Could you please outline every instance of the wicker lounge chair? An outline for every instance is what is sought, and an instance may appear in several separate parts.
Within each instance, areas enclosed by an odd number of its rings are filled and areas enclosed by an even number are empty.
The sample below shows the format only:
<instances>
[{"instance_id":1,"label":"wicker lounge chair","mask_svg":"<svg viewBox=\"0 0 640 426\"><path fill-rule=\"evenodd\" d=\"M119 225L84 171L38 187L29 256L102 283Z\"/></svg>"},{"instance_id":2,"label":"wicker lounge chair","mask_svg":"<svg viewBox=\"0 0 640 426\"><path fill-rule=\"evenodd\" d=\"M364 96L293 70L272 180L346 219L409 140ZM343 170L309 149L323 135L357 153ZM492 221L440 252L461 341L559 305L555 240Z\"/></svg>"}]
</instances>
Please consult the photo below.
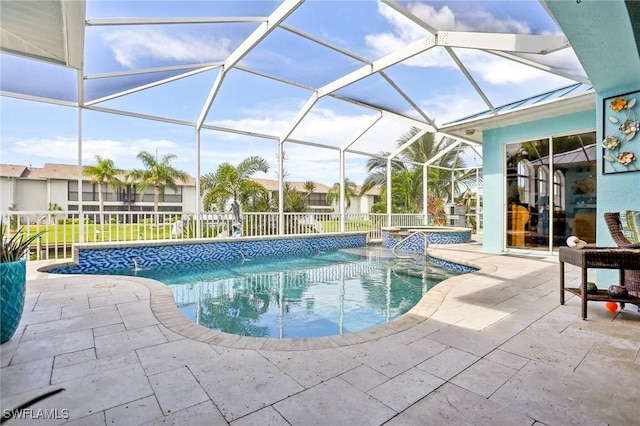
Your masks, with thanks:
<instances>
[{"instance_id":1,"label":"wicker lounge chair","mask_svg":"<svg viewBox=\"0 0 640 426\"><path fill-rule=\"evenodd\" d=\"M605 221L612 237L614 241L619 248L623 248L640 249L640 243L633 243L624 235L619 212L608 212L604 214ZM640 297L640 269L638 270L625 270L624 273L625 285L629 293L630 294L636 297ZM640 312L640 304L638 308Z\"/></svg>"}]
</instances>

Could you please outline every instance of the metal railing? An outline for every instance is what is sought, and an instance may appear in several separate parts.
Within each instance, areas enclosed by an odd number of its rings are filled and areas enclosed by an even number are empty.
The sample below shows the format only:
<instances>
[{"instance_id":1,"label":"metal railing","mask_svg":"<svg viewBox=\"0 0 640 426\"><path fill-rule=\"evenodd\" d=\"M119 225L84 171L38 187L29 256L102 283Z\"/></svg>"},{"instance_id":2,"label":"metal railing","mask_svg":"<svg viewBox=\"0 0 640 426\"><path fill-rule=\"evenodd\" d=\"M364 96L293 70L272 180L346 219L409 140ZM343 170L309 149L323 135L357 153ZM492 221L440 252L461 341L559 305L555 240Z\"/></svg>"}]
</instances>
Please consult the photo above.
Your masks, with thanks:
<instances>
[{"instance_id":1,"label":"metal railing","mask_svg":"<svg viewBox=\"0 0 640 426\"><path fill-rule=\"evenodd\" d=\"M401 259L415 259L415 256L404 256L397 254L396 250L400 245L408 240L414 236L418 234L422 234L424 239L423 246L423 256L426 258L428 255L427 251L428 249L428 232L423 230L421 231L417 231L410 234L394 244L392 248L392 252L395 257Z\"/></svg>"},{"instance_id":2,"label":"metal railing","mask_svg":"<svg viewBox=\"0 0 640 426\"><path fill-rule=\"evenodd\" d=\"M227 237L239 234L240 230L234 228L234 216L230 213L202 213L199 221L193 213L183 212L85 212L81 214L76 211L1 211L3 225L9 227L8 233L12 234L20 230L28 234L46 231L31 247L30 259L64 259L72 256L72 243L109 243L131 241L145 241L196 238L198 224L203 238ZM284 213L283 220L284 226L281 233L279 216L277 212L242 212L241 236L249 237L298 234L330 233L341 231L340 215L335 213ZM382 240L381 229L389 224L388 215L381 213L346 214L344 231L368 231L368 241ZM419 226L425 224L424 214L392 214L390 222L391 226Z\"/></svg>"}]
</instances>

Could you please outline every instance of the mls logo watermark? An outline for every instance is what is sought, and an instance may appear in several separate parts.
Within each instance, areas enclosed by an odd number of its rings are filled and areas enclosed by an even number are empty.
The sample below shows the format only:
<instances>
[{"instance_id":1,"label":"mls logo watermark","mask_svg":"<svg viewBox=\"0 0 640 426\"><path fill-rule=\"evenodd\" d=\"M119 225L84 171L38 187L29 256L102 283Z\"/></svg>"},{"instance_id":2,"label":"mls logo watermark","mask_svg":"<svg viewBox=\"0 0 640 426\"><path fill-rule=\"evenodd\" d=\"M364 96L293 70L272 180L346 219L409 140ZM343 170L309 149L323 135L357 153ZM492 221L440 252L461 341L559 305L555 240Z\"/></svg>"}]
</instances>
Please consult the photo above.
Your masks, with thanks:
<instances>
[{"instance_id":1,"label":"mls logo watermark","mask_svg":"<svg viewBox=\"0 0 640 426\"><path fill-rule=\"evenodd\" d=\"M65 420L69 419L69 409L41 409L21 408L16 409L3 409L2 416L2 420L11 419L36 420Z\"/></svg>"}]
</instances>

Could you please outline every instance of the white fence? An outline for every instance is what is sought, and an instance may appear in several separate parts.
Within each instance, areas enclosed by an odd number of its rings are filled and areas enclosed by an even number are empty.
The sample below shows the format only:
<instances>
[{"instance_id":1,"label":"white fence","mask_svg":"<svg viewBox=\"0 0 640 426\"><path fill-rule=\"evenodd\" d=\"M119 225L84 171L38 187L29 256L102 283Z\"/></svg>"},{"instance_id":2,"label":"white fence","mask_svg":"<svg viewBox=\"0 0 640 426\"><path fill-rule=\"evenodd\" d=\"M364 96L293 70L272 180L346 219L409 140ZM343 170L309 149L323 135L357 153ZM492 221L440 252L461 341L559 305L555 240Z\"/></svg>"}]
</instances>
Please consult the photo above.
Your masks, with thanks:
<instances>
[{"instance_id":1,"label":"white fence","mask_svg":"<svg viewBox=\"0 0 640 426\"><path fill-rule=\"evenodd\" d=\"M261 213L243 212L241 227L235 222L232 213L203 213L199 221L191 213L143 212L85 212L81 215L76 211L1 211L3 226L9 226L8 234L12 234L21 230L28 234L46 231L31 247L31 259L62 259L72 257L72 243L168 240L173 239L194 238L198 235L196 229L199 225L202 237L257 236L341 232L340 214L331 213L284 213L282 233L278 212ZM371 214L346 214L344 231L368 231L368 240L373 241L381 239L381 228L387 226L389 218L386 214ZM417 226L425 224L424 214L392 214L390 220L392 226Z\"/></svg>"}]
</instances>

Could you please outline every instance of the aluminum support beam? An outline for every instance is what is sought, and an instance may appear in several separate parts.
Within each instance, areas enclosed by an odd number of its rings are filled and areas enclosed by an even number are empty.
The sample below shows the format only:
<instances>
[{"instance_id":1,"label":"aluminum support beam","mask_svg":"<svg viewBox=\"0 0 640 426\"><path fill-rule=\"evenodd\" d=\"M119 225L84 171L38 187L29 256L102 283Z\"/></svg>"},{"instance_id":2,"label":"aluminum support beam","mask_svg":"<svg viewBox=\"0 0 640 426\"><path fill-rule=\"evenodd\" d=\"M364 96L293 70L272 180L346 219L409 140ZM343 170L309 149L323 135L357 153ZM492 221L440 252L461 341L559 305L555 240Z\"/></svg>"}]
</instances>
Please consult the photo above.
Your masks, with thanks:
<instances>
[{"instance_id":1,"label":"aluminum support beam","mask_svg":"<svg viewBox=\"0 0 640 426\"><path fill-rule=\"evenodd\" d=\"M391 188L392 190L392 177L391 162L391 158L387 158L387 167L386 171L387 177L386 181L387 193L386 195L387 199L387 226L391 226L392 204L392 196L391 198L392 193Z\"/></svg>"},{"instance_id":2,"label":"aluminum support beam","mask_svg":"<svg viewBox=\"0 0 640 426\"><path fill-rule=\"evenodd\" d=\"M493 51L489 51L487 52L503 58L528 66L560 76L568 79L588 85L592 85L590 81L586 76L581 76L567 72L564 70L546 65L541 64L534 61L530 60L511 54L505 52Z\"/></svg>"},{"instance_id":3,"label":"aluminum support beam","mask_svg":"<svg viewBox=\"0 0 640 426\"><path fill-rule=\"evenodd\" d=\"M208 70L223 66L223 62L209 62L207 63L193 64L172 66L132 70L111 72L87 75L83 76L85 80L89 80L105 78L129 76L133 75L148 74L171 71L188 70L193 70L206 68Z\"/></svg>"},{"instance_id":4,"label":"aluminum support beam","mask_svg":"<svg viewBox=\"0 0 640 426\"><path fill-rule=\"evenodd\" d=\"M196 128L195 133L195 149L196 159L195 157L196 165L196 173L195 191L196 193L195 202L196 238L202 238L202 226L201 222L202 218L201 193L201 130Z\"/></svg>"},{"instance_id":5,"label":"aluminum support beam","mask_svg":"<svg viewBox=\"0 0 640 426\"><path fill-rule=\"evenodd\" d=\"M229 56L225 61L221 72L212 87L199 116L196 127L201 128L227 72L231 69L247 54L256 46L282 22L302 4L304 0L285 0L269 17L266 22L259 25Z\"/></svg>"},{"instance_id":6,"label":"aluminum support beam","mask_svg":"<svg viewBox=\"0 0 640 426\"><path fill-rule=\"evenodd\" d=\"M537 54L546 54L569 47L569 43L565 36L547 35L513 34L473 32L438 31L437 36L437 45L442 46L487 50Z\"/></svg>"},{"instance_id":7,"label":"aluminum support beam","mask_svg":"<svg viewBox=\"0 0 640 426\"><path fill-rule=\"evenodd\" d=\"M84 215L83 208L83 163L82 159L83 149L83 108L77 108L78 120L78 136L77 145L78 167L78 177L77 181L78 187L78 203L79 225L79 241L82 243L86 242L85 237Z\"/></svg>"},{"instance_id":8,"label":"aluminum support beam","mask_svg":"<svg viewBox=\"0 0 640 426\"><path fill-rule=\"evenodd\" d=\"M440 158L442 157L454 149L460 144L458 143L453 143L453 144L442 150L437 154L425 162L426 165L430 165Z\"/></svg>"},{"instance_id":9,"label":"aluminum support beam","mask_svg":"<svg viewBox=\"0 0 640 426\"><path fill-rule=\"evenodd\" d=\"M476 207L475 212L476 224L476 228L475 230L476 234L480 234L480 201L479 188L480 190L479 181L479 169L476 169Z\"/></svg>"},{"instance_id":10,"label":"aluminum support beam","mask_svg":"<svg viewBox=\"0 0 640 426\"><path fill-rule=\"evenodd\" d=\"M201 129L208 114L212 105L213 101L217 95L226 74L227 69L223 66L212 86L205 102L205 104L196 122L196 128L197 130Z\"/></svg>"},{"instance_id":11,"label":"aluminum support beam","mask_svg":"<svg viewBox=\"0 0 640 426\"><path fill-rule=\"evenodd\" d=\"M324 86L318 90L319 97L327 95L371 75L423 52L435 46L436 39L432 35L418 40L408 45L403 47L392 53L375 61L370 65L366 65Z\"/></svg>"},{"instance_id":12,"label":"aluminum support beam","mask_svg":"<svg viewBox=\"0 0 640 426\"><path fill-rule=\"evenodd\" d=\"M423 224L428 226L428 167L425 163L423 166Z\"/></svg>"},{"instance_id":13,"label":"aluminum support beam","mask_svg":"<svg viewBox=\"0 0 640 426\"><path fill-rule=\"evenodd\" d=\"M295 129L304 118L309 112L318 100L318 96L317 92L314 92L297 114L283 134L280 138L280 143L282 143L292 134Z\"/></svg>"},{"instance_id":14,"label":"aluminum support beam","mask_svg":"<svg viewBox=\"0 0 640 426\"><path fill-rule=\"evenodd\" d=\"M428 130L422 129L400 147L391 153L389 156L390 159L394 158L402 152L407 148L412 145L425 134L426 134Z\"/></svg>"},{"instance_id":15,"label":"aluminum support beam","mask_svg":"<svg viewBox=\"0 0 640 426\"><path fill-rule=\"evenodd\" d=\"M86 102L86 105L91 105L96 104L141 91L158 86L175 81L198 74L202 73L215 68L216 67L207 67L201 69L195 70L157 81L140 86L129 89L119 92Z\"/></svg>"},{"instance_id":16,"label":"aluminum support beam","mask_svg":"<svg viewBox=\"0 0 640 426\"><path fill-rule=\"evenodd\" d=\"M85 109L89 110L118 115L149 120L156 121L185 126L194 127L196 123L181 120L171 119L166 117L162 117L119 110L92 105L90 106L86 106Z\"/></svg>"},{"instance_id":17,"label":"aluminum support beam","mask_svg":"<svg viewBox=\"0 0 640 426\"><path fill-rule=\"evenodd\" d=\"M187 17L183 18L125 18L113 19L109 18L95 19L90 19L86 20L86 26L117 26L124 25L128 26L137 25L156 25L179 24L203 24L236 23L259 22L265 22L269 18L263 17Z\"/></svg>"},{"instance_id":18,"label":"aluminum support beam","mask_svg":"<svg viewBox=\"0 0 640 426\"><path fill-rule=\"evenodd\" d=\"M340 232L344 233L346 228L345 223L346 216L345 195L345 155L344 150L340 149L340 157L339 161L340 165L340 195L339 199L340 207Z\"/></svg>"},{"instance_id":19,"label":"aluminum support beam","mask_svg":"<svg viewBox=\"0 0 640 426\"><path fill-rule=\"evenodd\" d=\"M377 123L382 117L382 115L378 114L371 123L363 128L361 132L359 132L357 136L353 138L352 139L352 140L344 145L339 149L342 151L346 151Z\"/></svg>"},{"instance_id":20,"label":"aluminum support beam","mask_svg":"<svg viewBox=\"0 0 640 426\"><path fill-rule=\"evenodd\" d=\"M487 97L484 92L477 83L471 74L460 60L451 47L445 47L446 50L451 57L457 65L466 78L474 88L477 94L481 97L483 101L492 112L492 113L497 114L497 112L492 104Z\"/></svg>"},{"instance_id":21,"label":"aluminum support beam","mask_svg":"<svg viewBox=\"0 0 640 426\"><path fill-rule=\"evenodd\" d=\"M281 140L278 144L278 195L279 193L278 202L278 235L284 235L284 227L285 225L284 216L284 157L283 142Z\"/></svg>"}]
</instances>

